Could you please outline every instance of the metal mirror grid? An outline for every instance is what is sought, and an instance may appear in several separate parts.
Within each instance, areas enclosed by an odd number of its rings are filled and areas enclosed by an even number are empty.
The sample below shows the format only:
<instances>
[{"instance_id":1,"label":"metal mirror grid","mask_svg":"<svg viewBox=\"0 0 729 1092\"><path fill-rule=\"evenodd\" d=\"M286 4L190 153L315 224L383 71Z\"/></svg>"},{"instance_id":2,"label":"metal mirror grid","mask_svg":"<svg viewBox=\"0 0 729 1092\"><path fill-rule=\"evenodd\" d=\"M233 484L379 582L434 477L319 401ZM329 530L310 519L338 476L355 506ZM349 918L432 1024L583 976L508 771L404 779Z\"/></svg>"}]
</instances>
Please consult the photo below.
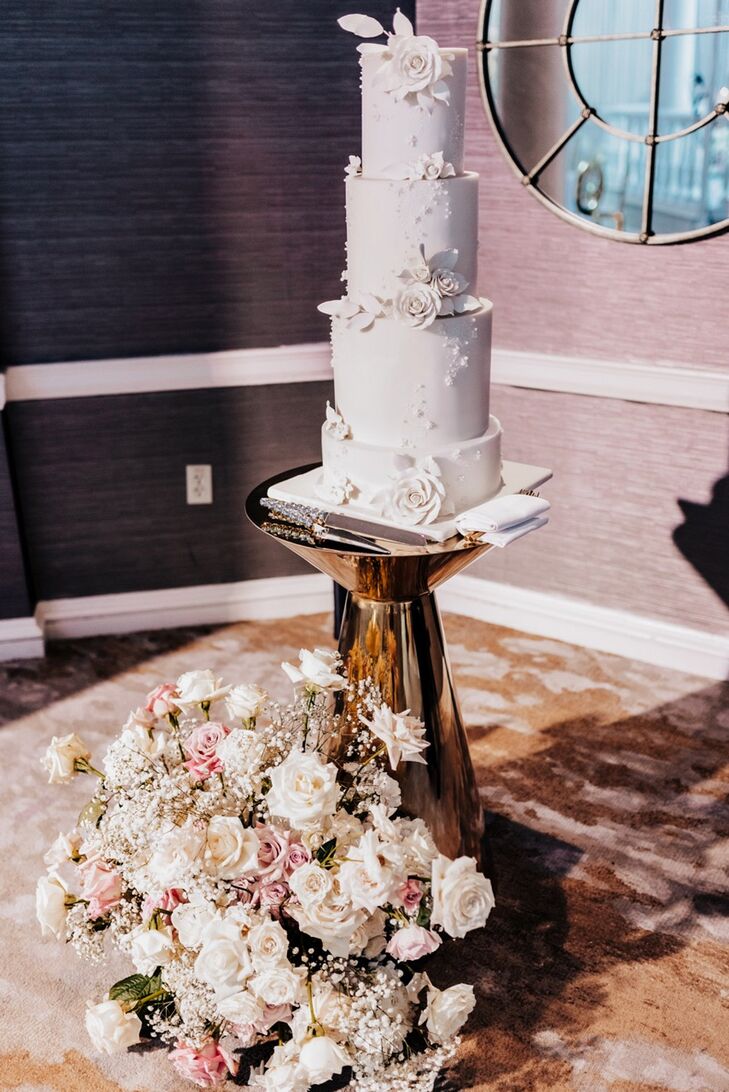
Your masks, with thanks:
<instances>
[{"instance_id":1,"label":"metal mirror grid","mask_svg":"<svg viewBox=\"0 0 729 1092\"><path fill-rule=\"evenodd\" d=\"M654 245L692 241L729 229L729 0L482 0L479 74L485 107L505 154L525 187L562 218L598 234L624 242Z\"/></svg>"}]
</instances>

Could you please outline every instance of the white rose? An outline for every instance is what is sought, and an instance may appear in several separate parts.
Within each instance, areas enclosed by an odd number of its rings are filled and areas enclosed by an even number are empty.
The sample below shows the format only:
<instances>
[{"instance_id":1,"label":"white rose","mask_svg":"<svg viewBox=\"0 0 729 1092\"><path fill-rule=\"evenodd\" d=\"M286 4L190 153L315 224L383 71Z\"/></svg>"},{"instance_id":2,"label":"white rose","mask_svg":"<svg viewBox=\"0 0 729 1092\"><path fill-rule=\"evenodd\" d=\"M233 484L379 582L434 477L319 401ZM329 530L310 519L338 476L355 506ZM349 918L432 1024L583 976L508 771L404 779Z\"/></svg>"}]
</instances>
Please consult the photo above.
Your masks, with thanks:
<instances>
[{"instance_id":1,"label":"white rose","mask_svg":"<svg viewBox=\"0 0 729 1092\"><path fill-rule=\"evenodd\" d=\"M277 1064L269 1064L264 1073L256 1076L254 1087L262 1092L307 1092L309 1085L308 1078L304 1076L303 1071L295 1060L287 1060Z\"/></svg>"},{"instance_id":2,"label":"white rose","mask_svg":"<svg viewBox=\"0 0 729 1092\"><path fill-rule=\"evenodd\" d=\"M54 876L43 876L38 879L36 890L36 917L41 926L43 936L52 935L61 940L65 935L66 929L66 889L58 878Z\"/></svg>"},{"instance_id":3,"label":"white rose","mask_svg":"<svg viewBox=\"0 0 729 1092\"><path fill-rule=\"evenodd\" d=\"M215 913L210 904L196 903L183 903L174 908L171 915L171 922L177 932L181 944L186 948L196 948L201 945L203 931L215 918Z\"/></svg>"},{"instance_id":4,"label":"white rose","mask_svg":"<svg viewBox=\"0 0 729 1092\"><path fill-rule=\"evenodd\" d=\"M175 698L176 704L180 706L189 706L207 704L211 703L225 696L231 689L230 685L223 685L222 678L218 678L211 669L188 671L181 675L177 681L178 694Z\"/></svg>"},{"instance_id":5,"label":"white rose","mask_svg":"<svg viewBox=\"0 0 729 1092\"><path fill-rule=\"evenodd\" d=\"M348 898L342 894L336 886L328 898L303 908L288 903L287 913L295 919L303 932L320 940L325 948L337 957L346 957L349 952L350 943L353 936L366 919L365 912L354 908Z\"/></svg>"},{"instance_id":6,"label":"white rose","mask_svg":"<svg viewBox=\"0 0 729 1092\"><path fill-rule=\"evenodd\" d=\"M79 855L82 837L78 831L74 831L69 834L60 832L44 856L44 863L50 868L59 868L68 861L77 858Z\"/></svg>"},{"instance_id":7,"label":"white rose","mask_svg":"<svg viewBox=\"0 0 729 1092\"><path fill-rule=\"evenodd\" d=\"M218 995L222 997L240 992L245 985L253 969L249 951L241 932L240 926L234 922L217 919L203 931L203 946L195 962L195 972L198 977L212 987Z\"/></svg>"},{"instance_id":8,"label":"white rose","mask_svg":"<svg viewBox=\"0 0 729 1092\"><path fill-rule=\"evenodd\" d=\"M445 74L439 46L433 39L427 36L399 35L390 39L388 46L391 55L384 70L386 90L392 93L396 101L410 94L428 91Z\"/></svg>"},{"instance_id":9,"label":"white rose","mask_svg":"<svg viewBox=\"0 0 729 1092\"><path fill-rule=\"evenodd\" d=\"M459 272L445 268L440 268L433 271L432 276L432 284L441 297L453 297L465 292L468 287L468 281Z\"/></svg>"},{"instance_id":10,"label":"white rose","mask_svg":"<svg viewBox=\"0 0 729 1092\"><path fill-rule=\"evenodd\" d=\"M348 858L339 868L338 879L341 891L348 897L355 909L361 909L373 914L378 908L390 901L396 889L402 881L382 860L379 838L375 831L370 831L364 834L357 845L349 850Z\"/></svg>"},{"instance_id":11,"label":"white rose","mask_svg":"<svg viewBox=\"0 0 729 1092\"><path fill-rule=\"evenodd\" d=\"M375 737L385 744L390 764L394 771L402 760L426 764L421 752L430 745L424 738L425 726L422 720L409 714L409 708L397 714L384 702L379 708L375 710L369 720L360 714L360 721L367 726Z\"/></svg>"},{"instance_id":12,"label":"white rose","mask_svg":"<svg viewBox=\"0 0 729 1092\"><path fill-rule=\"evenodd\" d=\"M445 488L442 482L439 468L434 459L428 458L421 463L401 469L393 478L393 483L390 489L377 495L375 499L381 503L384 514L394 521L410 524L428 524L437 518L440 513L445 496Z\"/></svg>"},{"instance_id":13,"label":"white rose","mask_svg":"<svg viewBox=\"0 0 729 1092\"><path fill-rule=\"evenodd\" d=\"M436 845L426 824L420 819L404 820L407 825L403 835L403 849L409 872L421 874L430 872L432 863L438 852Z\"/></svg>"},{"instance_id":14,"label":"white rose","mask_svg":"<svg viewBox=\"0 0 729 1092\"><path fill-rule=\"evenodd\" d=\"M223 1018L235 1024L244 1026L256 1023L264 1015L264 1007L261 1001L248 990L243 990L225 997L218 1002L218 1011Z\"/></svg>"},{"instance_id":15,"label":"white rose","mask_svg":"<svg viewBox=\"0 0 729 1092\"><path fill-rule=\"evenodd\" d=\"M117 1000L108 1000L97 1004L88 1001L85 1021L88 1034L96 1050L108 1054L114 1054L140 1042L141 1021L135 1013L126 1013Z\"/></svg>"},{"instance_id":16,"label":"white rose","mask_svg":"<svg viewBox=\"0 0 729 1092\"><path fill-rule=\"evenodd\" d=\"M321 649L309 650L301 649L299 655L300 662L298 667L286 662L281 665L286 674L296 686L304 686L315 691L322 690L337 691L343 689L346 684L346 679L337 669L340 665L340 660L337 652Z\"/></svg>"},{"instance_id":17,"label":"white rose","mask_svg":"<svg viewBox=\"0 0 729 1092\"><path fill-rule=\"evenodd\" d=\"M324 1083L343 1071L345 1066L349 1065L351 1060L346 1051L334 1040L328 1036L318 1036L306 1041L300 1050L299 1063L304 1070L310 1083L315 1084Z\"/></svg>"},{"instance_id":18,"label":"white rose","mask_svg":"<svg viewBox=\"0 0 729 1092\"><path fill-rule=\"evenodd\" d=\"M144 708L140 707L135 710L130 712L123 726L124 729L140 727L149 731L154 730L157 720L153 713Z\"/></svg>"},{"instance_id":19,"label":"white rose","mask_svg":"<svg viewBox=\"0 0 729 1092\"><path fill-rule=\"evenodd\" d=\"M239 718L245 721L252 720L259 715L268 696L266 691L253 684L241 684L232 688L228 693L225 699L226 710L231 718Z\"/></svg>"},{"instance_id":20,"label":"white rose","mask_svg":"<svg viewBox=\"0 0 729 1092\"><path fill-rule=\"evenodd\" d=\"M88 764L91 754L86 746L77 734L72 733L59 737L53 737L41 761L43 768L49 773L48 784L54 784L64 783L71 780L81 767Z\"/></svg>"},{"instance_id":21,"label":"white rose","mask_svg":"<svg viewBox=\"0 0 729 1092\"><path fill-rule=\"evenodd\" d=\"M350 941L350 953L354 955L360 955L364 954L367 958L372 959L381 954L385 949L387 942L385 932L386 916L381 910L377 910L371 917L367 918L363 924L355 931Z\"/></svg>"},{"instance_id":22,"label":"white rose","mask_svg":"<svg viewBox=\"0 0 729 1092\"><path fill-rule=\"evenodd\" d=\"M288 937L285 931L277 921L267 920L251 929L247 939L250 949L253 964L257 971L267 966L280 963L286 960L288 951Z\"/></svg>"},{"instance_id":23,"label":"white rose","mask_svg":"<svg viewBox=\"0 0 729 1092\"><path fill-rule=\"evenodd\" d=\"M483 927L494 905L494 897L490 881L478 871L474 858L461 857L453 861L439 853L432 866L432 890L433 906L431 918L432 924L441 926L451 937L463 938L469 931Z\"/></svg>"},{"instance_id":24,"label":"white rose","mask_svg":"<svg viewBox=\"0 0 729 1092\"><path fill-rule=\"evenodd\" d=\"M325 762L318 754L292 750L282 764L267 770L272 786L267 795L267 804L272 815L289 820L294 827L311 825L334 813L339 795L337 780L337 769L333 764Z\"/></svg>"},{"instance_id":25,"label":"white rose","mask_svg":"<svg viewBox=\"0 0 729 1092\"><path fill-rule=\"evenodd\" d=\"M332 890L333 883L331 873L315 862L311 862L296 870L289 878L289 886L304 907L322 902Z\"/></svg>"},{"instance_id":26,"label":"white rose","mask_svg":"<svg viewBox=\"0 0 729 1092\"><path fill-rule=\"evenodd\" d=\"M157 967L169 963L175 956L175 945L171 929L167 927L159 929L148 929L140 926L132 935L131 956L137 970L142 974L149 975L153 973Z\"/></svg>"},{"instance_id":27,"label":"white rose","mask_svg":"<svg viewBox=\"0 0 729 1092\"><path fill-rule=\"evenodd\" d=\"M280 964L262 968L250 980L249 987L264 1004L271 1006L294 1004L299 1000L302 994L302 981L306 971L302 968L295 971L290 964Z\"/></svg>"},{"instance_id":28,"label":"white rose","mask_svg":"<svg viewBox=\"0 0 729 1092\"><path fill-rule=\"evenodd\" d=\"M187 820L183 826L175 828L163 837L147 866L147 870L157 887L163 889L176 886L185 887L183 880L201 857L205 844L205 833L191 820Z\"/></svg>"},{"instance_id":29,"label":"white rose","mask_svg":"<svg viewBox=\"0 0 729 1092\"><path fill-rule=\"evenodd\" d=\"M204 858L207 871L221 879L235 879L257 868L259 841L254 829L244 827L238 817L214 816L208 824Z\"/></svg>"},{"instance_id":30,"label":"white rose","mask_svg":"<svg viewBox=\"0 0 729 1092\"><path fill-rule=\"evenodd\" d=\"M150 731L138 724L126 726L119 737L118 743L135 753L155 760L165 750L169 737L165 731L159 729Z\"/></svg>"},{"instance_id":31,"label":"white rose","mask_svg":"<svg viewBox=\"0 0 729 1092\"><path fill-rule=\"evenodd\" d=\"M452 164L444 161L443 151L432 154L432 156L424 155L419 158L416 165L416 177L428 180L435 180L439 178L451 177L455 176L455 170Z\"/></svg>"},{"instance_id":32,"label":"white rose","mask_svg":"<svg viewBox=\"0 0 729 1092\"><path fill-rule=\"evenodd\" d=\"M440 308L440 297L438 293L431 285L418 281L403 288L395 300L394 309L395 317L415 328L425 328L431 325L438 316Z\"/></svg>"},{"instance_id":33,"label":"white rose","mask_svg":"<svg viewBox=\"0 0 729 1092\"><path fill-rule=\"evenodd\" d=\"M457 984L443 991L429 985L426 1006L419 1023L426 1022L429 1035L432 1041L444 1043L452 1039L466 1022L476 1003L473 987L465 984Z\"/></svg>"}]
</instances>

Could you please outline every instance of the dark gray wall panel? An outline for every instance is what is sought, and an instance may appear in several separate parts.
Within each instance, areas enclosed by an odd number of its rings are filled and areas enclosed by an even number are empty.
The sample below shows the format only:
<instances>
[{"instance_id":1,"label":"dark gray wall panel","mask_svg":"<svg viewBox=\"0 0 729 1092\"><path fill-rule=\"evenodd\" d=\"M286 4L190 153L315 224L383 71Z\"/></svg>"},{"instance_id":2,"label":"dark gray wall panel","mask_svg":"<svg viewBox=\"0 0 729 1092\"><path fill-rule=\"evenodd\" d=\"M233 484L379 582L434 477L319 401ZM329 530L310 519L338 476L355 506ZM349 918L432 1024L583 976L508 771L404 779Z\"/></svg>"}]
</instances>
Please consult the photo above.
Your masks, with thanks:
<instances>
[{"instance_id":1,"label":"dark gray wall panel","mask_svg":"<svg viewBox=\"0 0 729 1092\"><path fill-rule=\"evenodd\" d=\"M3 414L0 412L0 619L27 616L32 612L26 584L19 530L17 520L4 437Z\"/></svg>"},{"instance_id":2,"label":"dark gray wall panel","mask_svg":"<svg viewBox=\"0 0 729 1092\"><path fill-rule=\"evenodd\" d=\"M16 403L8 407L33 582L39 600L241 580L310 571L304 563L248 525L242 508L249 489L280 470L320 459L320 428L325 400L333 396L329 383L317 383ZM212 464L214 505L187 506L185 495L185 464Z\"/></svg>"},{"instance_id":3,"label":"dark gray wall panel","mask_svg":"<svg viewBox=\"0 0 729 1092\"><path fill-rule=\"evenodd\" d=\"M0 23L0 237L2 360L12 364L250 347L321 339L327 327L315 304L339 293L344 244L343 165L359 145L359 82L355 38L338 29L335 18L353 8L347 0L284 0L254 4L245 0L107 0L36 1L6 5ZM369 0L367 10L388 22L394 9L390 0ZM402 0L402 9L412 15L415 0Z\"/></svg>"}]
</instances>

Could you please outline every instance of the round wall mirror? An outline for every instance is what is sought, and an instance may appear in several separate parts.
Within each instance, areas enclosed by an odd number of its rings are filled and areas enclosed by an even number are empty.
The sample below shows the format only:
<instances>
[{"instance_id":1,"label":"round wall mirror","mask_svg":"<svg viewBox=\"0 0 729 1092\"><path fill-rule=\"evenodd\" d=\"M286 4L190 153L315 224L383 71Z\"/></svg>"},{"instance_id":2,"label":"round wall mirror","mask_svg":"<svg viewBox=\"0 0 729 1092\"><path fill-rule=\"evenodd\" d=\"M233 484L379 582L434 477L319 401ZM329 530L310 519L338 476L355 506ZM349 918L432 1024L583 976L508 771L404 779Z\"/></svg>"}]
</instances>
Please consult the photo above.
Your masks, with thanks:
<instances>
[{"instance_id":1,"label":"round wall mirror","mask_svg":"<svg viewBox=\"0 0 729 1092\"><path fill-rule=\"evenodd\" d=\"M691 241L729 229L729 0L484 0L480 20L480 76L485 108L505 153L525 187L558 215L593 232L624 242L655 245Z\"/></svg>"}]
</instances>

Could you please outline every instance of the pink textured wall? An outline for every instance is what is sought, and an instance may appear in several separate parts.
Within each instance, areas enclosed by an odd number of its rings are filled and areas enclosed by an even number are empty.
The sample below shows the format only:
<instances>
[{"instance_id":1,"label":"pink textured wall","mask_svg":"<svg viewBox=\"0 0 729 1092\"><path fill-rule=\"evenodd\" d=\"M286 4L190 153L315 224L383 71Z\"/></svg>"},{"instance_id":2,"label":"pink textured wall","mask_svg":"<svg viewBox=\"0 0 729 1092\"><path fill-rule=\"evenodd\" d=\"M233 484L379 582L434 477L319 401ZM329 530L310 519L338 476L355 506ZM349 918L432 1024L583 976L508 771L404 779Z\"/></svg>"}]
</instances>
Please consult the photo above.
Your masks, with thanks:
<instances>
[{"instance_id":1,"label":"pink textured wall","mask_svg":"<svg viewBox=\"0 0 729 1092\"><path fill-rule=\"evenodd\" d=\"M469 45L470 76L467 121L467 166L481 174L480 290L495 301L495 343L501 347L626 360L676 361L694 367L729 368L729 291L729 234L698 243L668 247L638 247L600 239L562 221L523 190L496 142L482 105L478 84L476 51L478 0L418 0L418 30L432 35L443 45Z\"/></svg>"}]
</instances>

